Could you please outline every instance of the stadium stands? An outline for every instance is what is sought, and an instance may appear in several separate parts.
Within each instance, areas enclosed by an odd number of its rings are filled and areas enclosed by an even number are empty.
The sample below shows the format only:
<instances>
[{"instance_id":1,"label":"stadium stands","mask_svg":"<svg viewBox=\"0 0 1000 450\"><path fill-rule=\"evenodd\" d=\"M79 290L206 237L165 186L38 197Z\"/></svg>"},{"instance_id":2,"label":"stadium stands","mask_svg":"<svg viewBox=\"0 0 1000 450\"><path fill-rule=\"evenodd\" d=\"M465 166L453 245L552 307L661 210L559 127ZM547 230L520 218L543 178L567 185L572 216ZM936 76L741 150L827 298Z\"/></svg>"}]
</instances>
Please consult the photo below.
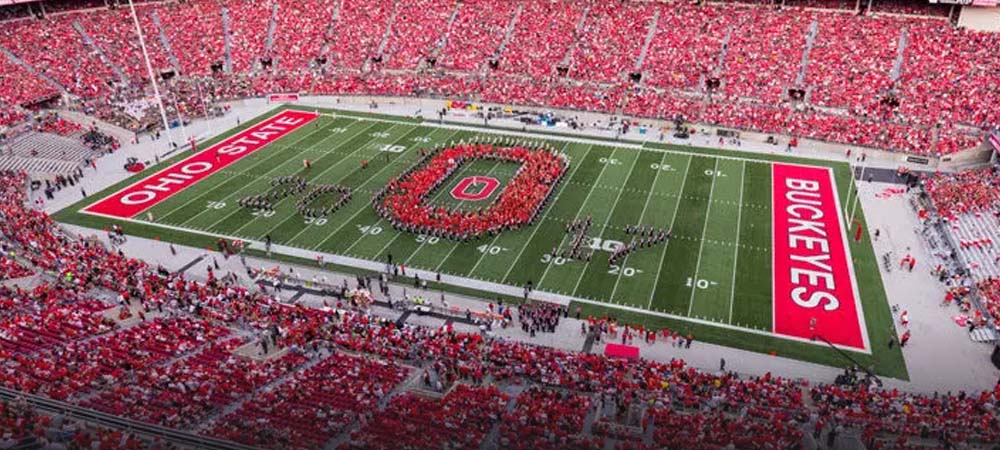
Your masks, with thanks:
<instances>
[{"instance_id":1,"label":"stadium stands","mask_svg":"<svg viewBox=\"0 0 1000 450\"><path fill-rule=\"evenodd\" d=\"M88 98L105 94L108 88L108 81L113 80L118 81L112 71L85 45L81 36L71 25L77 18L77 14L68 14L44 21L41 27L35 23L22 21L5 27L0 35L0 42L40 73L49 77L75 95Z\"/></svg>"},{"instance_id":2,"label":"stadium stands","mask_svg":"<svg viewBox=\"0 0 1000 450\"><path fill-rule=\"evenodd\" d=\"M359 430L351 434L352 448L365 449L432 448L435 442L447 441L455 443L455 449L478 449L484 437L499 420L509 400L508 396L495 387L482 388L459 385L438 402L409 393L393 397L384 411L379 412ZM437 430L426 434L425 430Z\"/></svg>"},{"instance_id":3,"label":"stadium stands","mask_svg":"<svg viewBox=\"0 0 1000 450\"><path fill-rule=\"evenodd\" d=\"M449 31L447 43L440 53L436 67L457 71L468 72L483 68L486 61L496 53L504 39L507 27L514 16L518 7L515 2L495 2L487 0L473 0L464 2L455 21Z\"/></svg>"},{"instance_id":4,"label":"stadium stands","mask_svg":"<svg viewBox=\"0 0 1000 450\"><path fill-rule=\"evenodd\" d=\"M139 6L138 13L155 72L180 71L162 90L177 97L182 117L200 115L209 105L196 105L211 91L210 101L264 95L273 91L389 95L429 95L606 112L625 111L641 117L683 117L721 126L927 155L949 154L980 144L983 130L997 120L1000 102L990 87L1000 43L996 34L962 31L935 16L948 8L894 1L874 2L874 11L892 13L863 16L838 11L855 7L840 1L791 2L785 10L742 3L668 6L637 2L604 5L573 0L506 2L485 7L476 2L429 0L415 2L315 0L308 4L280 0L263 6L242 0L198 1ZM2 68L6 86L0 84L0 101L17 105L54 97L60 91L31 72L42 73L84 100L79 108L134 130L156 122L144 106L147 76L128 10L95 8L39 20L20 20L0 34L0 44L32 69L9 63ZM47 35L60 44L36 52ZM806 98L789 99L788 88L803 89ZM486 74L485 78L456 77L454 72ZM643 75L638 84L626 76L636 71ZM129 84L120 84L118 70L128 78ZM194 96L191 86L198 85L204 94ZM258 64L258 57L270 58L270 65Z\"/></svg>"},{"instance_id":5,"label":"stadium stands","mask_svg":"<svg viewBox=\"0 0 1000 450\"><path fill-rule=\"evenodd\" d=\"M255 68L258 59L265 56L265 47L272 18L270 12L259 3L246 0L230 0L223 3L223 7L228 11L229 19L229 40L231 47L232 71L238 73L248 73Z\"/></svg>"}]
</instances>

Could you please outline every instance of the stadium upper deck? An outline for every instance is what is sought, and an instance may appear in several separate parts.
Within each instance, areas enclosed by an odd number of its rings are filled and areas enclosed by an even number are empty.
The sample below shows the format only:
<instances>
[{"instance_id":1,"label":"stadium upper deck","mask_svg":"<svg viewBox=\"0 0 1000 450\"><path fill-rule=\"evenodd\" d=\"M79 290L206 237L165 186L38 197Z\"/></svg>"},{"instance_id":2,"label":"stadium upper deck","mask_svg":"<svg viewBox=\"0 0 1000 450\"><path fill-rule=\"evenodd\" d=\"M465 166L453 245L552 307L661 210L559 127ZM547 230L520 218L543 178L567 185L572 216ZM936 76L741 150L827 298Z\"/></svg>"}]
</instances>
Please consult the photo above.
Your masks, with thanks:
<instances>
[{"instance_id":1,"label":"stadium upper deck","mask_svg":"<svg viewBox=\"0 0 1000 450\"><path fill-rule=\"evenodd\" d=\"M139 4L138 15L154 71L165 78L168 108L186 116L201 115L212 101L286 91L332 94L421 95L588 110L672 119L921 154L947 154L981 144L983 131L997 124L1000 111L996 75L1000 62L1000 38L997 34L963 31L937 15L946 9L917 3L874 2L871 16L835 9L803 9L798 6L843 7L837 2L796 2L782 8L724 4L622 2L614 7L586 1L514 2L495 9L480 1L425 0L413 5L384 0L312 0L307 8L299 2L226 0ZM3 58L0 97L5 122L15 121L18 108L64 95L75 99L78 107L133 128L154 122L146 97L147 73L128 8L96 8L6 22L0 31ZM70 1L49 9L69 9Z\"/></svg>"}]
</instances>

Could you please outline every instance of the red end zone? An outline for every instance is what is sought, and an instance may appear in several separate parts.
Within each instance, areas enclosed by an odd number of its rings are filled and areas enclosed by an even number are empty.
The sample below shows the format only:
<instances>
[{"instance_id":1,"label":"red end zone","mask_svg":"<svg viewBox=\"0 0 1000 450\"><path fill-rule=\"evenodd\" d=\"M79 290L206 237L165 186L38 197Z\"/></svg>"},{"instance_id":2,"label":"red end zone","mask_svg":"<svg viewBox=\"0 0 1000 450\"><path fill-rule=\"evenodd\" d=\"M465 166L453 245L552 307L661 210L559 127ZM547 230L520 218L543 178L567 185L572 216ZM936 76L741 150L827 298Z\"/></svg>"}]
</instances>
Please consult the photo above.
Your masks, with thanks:
<instances>
[{"instance_id":1,"label":"red end zone","mask_svg":"<svg viewBox=\"0 0 1000 450\"><path fill-rule=\"evenodd\" d=\"M124 218L131 218L229 165L279 139L314 120L318 115L314 113L290 110L285 110L227 139L127 187L108 197L83 209L84 212Z\"/></svg>"},{"instance_id":2,"label":"red end zone","mask_svg":"<svg viewBox=\"0 0 1000 450\"><path fill-rule=\"evenodd\" d=\"M836 345L864 351L868 350L867 338L862 324L860 300L857 292L853 269L832 170L827 168L781 164L774 164L772 168L773 224L773 296L773 330L775 334L801 339L811 339L817 335Z\"/></svg>"}]
</instances>

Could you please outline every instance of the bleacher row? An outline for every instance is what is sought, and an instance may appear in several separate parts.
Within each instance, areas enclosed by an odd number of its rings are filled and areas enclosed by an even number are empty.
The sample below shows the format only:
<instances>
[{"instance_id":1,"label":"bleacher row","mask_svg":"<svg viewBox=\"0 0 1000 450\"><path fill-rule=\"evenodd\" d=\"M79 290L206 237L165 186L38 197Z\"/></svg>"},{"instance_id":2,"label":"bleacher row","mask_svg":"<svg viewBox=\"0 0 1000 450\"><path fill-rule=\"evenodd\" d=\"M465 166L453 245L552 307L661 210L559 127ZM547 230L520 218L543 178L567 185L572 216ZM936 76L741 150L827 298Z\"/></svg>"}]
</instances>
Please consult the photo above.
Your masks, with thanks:
<instances>
[{"instance_id":1,"label":"bleacher row","mask_svg":"<svg viewBox=\"0 0 1000 450\"><path fill-rule=\"evenodd\" d=\"M36 127L44 132L26 131L3 142L3 147L0 147L0 171L28 172L39 177L73 174L87 161L96 156L96 152L84 142L82 128L58 118L58 122L42 122ZM66 136L52 133L64 133ZM52 123L58 124L54 129Z\"/></svg>"},{"instance_id":2,"label":"bleacher row","mask_svg":"<svg viewBox=\"0 0 1000 450\"><path fill-rule=\"evenodd\" d=\"M54 175L64 175L74 173L80 166L81 163L58 159L52 159L36 157L29 157L11 156L4 154L0 156L0 170L19 171L27 172L42 177Z\"/></svg>"},{"instance_id":3,"label":"bleacher row","mask_svg":"<svg viewBox=\"0 0 1000 450\"><path fill-rule=\"evenodd\" d=\"M995 243L1000 242L1000 221L996 215L988 212L984 214L969 214L960 216L950 224L953 236L955 237L965 261L967 261L973 277L978 280L990 277L1000 276L1000 248Z\"/></svg>"},{"instance_id":4,"label":"bleacher row","mask_svg":"<svg viewBox=\"0 0 1000 450\"><path fill-rule=\"evenodd\" d=\"M688 121L922 154L948 154L981 144L982 130L1000 118L995 68L1000 62L1000 36L957 29L937 16L940 4L922 8L900 1L875 1L874 12L908 13L863 16L837 9L840 1L787 2L785 8L762 4L714 3L705 6L625 1L613 4L584 0L493 2L485 0L423 0L416 2L344 0L312 0L307 5L289 0L196 0L139 5L140 20L154 71L176 75L165 87L169 103L187 117L203 113L212 102L285 91L331 94L424 95L598 111L661 118L683 117ZM81 99L81 109L137 130L140 124L120 111L145 101L147 74L128 10L100 8L56 15L43 20L22 19L4 23L0 43L29 68L7 61L0 78L24 81L0 85L0 103L19 105L56 94L63 88ZM789 88L805 93L803 99L791 99ZM35 74L44 74L59 86L44 82ZM706 87L717 79L719 88Z\"/></svg>"},{"instance_id":5,"label":"bleacher row","mask_svg":"<svg viewBox=\"0 0 1000 450\"><path fill-rule=\"evenodd\" d=\"M980 297L989 313L995 318L1000 317L1000 236L1000 165L952 174L936 174L925 181L925 187L940 216L946 223L961 256L968 266L969 279L979 287Z\"/></svg>"},{"instance_id":6,"label":"bleacher row","mask_svg":"<svg viewBox=\"0 0 1000 450\"><path fill-rule=\"evenodd\" d=\"M94 151L86 146L79 138L64 137L46 132L40 133L27 133L19 136L7 142L7 149L13 156L26 157L35 157L81 163L93 156Z\"/></svg>"}]
</instances>

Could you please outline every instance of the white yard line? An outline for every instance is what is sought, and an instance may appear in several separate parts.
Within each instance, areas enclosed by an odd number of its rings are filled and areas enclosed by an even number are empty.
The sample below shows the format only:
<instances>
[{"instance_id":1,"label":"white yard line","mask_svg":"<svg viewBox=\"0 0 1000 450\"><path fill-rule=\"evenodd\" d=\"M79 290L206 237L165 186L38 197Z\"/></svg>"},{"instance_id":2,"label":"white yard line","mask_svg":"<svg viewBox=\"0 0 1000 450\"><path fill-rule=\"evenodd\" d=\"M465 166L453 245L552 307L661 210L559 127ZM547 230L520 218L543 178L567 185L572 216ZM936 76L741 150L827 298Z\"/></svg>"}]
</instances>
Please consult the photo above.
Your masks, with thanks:
<instances>
[{"instance_id":1,"label":"white yard line","mask_svg":"<svg viewBox=\"0 0 1000 450\"><path fill-rule=\"evenodd\" d=\"M611 207L607 217L597 236L602 237L609 224L614 213L625 191L624 186L626 186L634 170L641 155L641 154L637 154L623 183L623 189L619 193L615 201ZM593 257L591 260L586 261L586 262L570 295L575 295L586 274L587 270L593 261Z\"/></svg>"},{"instance_id":2,"label":"white yard line","mask_svg":"<svg viewBox=\"0 0 1000 450\"><path fill-rule=\"evenodd\" d=\"M367 206L360 209L329 234L326 238L321 241L316 245L312 247L312 250L319 248L346 226L352 222L360 214L366 210ZM402 155L396 159L395 159L370 177L358 188L359 190L370 183L379 174L383 171L399 162L399 161L403 159ZM459 132L454 130L452 133L446 140L451 138ZM358 241L365 236L363 235L358 238ZM350 246L353 247L354 243Z\"/></svg>"},{"instance_id":3,"label":"white yard line","mask_svg":"<svg viewBox=\"0 0 1000 450\"><path fill-rule=\"evenodd\" d=\"M625 148L686 156L693 154L727 160L766 163L770 164L775 161L764 159L759 159L725 155L705 154L693 149L687 152L683 151L651 147L632 141L627 142L608 140L591 137L585 137L577 138L559 135L548 134L544 131L521 131L504 128L483 128L479 126L465 125L452 123L442 124L430 120L426 120L418 126L467 131L489 135L502 135L522 137L537 140L570 142L615 148ZM364 117L326 113L321 113L322 116L353 118L360 120L413 125L415 123L403 121L371 117ZM817 167L825 166L825 164L813 164L813 161L825 163L838 163L843 161L834 159L827 160L810 156L793 155L794 158L803 160L803 163L782 163L786 164L796 164ZM739 153L751 153L747 151L720 148L721 151ZM752 153L766 158L775 156L768 153ZM682 148L683 144L673 144L668 143L655 145L669 145ZM702 148L715 149L709 146L699 146Z\"/></svg>"},{"instance_id":4,"label":"white yard line","mask_svg":"<svg viewBox=\"0 0 1000 450\"><path fill-rule=\"evenodd\" d=\"M228 195L217 201L222 201L227 203L230 199L234 198L255 183L248 183ZM256 177L258 179L268 176L291 162L288 159L272 168L260 176ZM374 125L368 125L336 147L335 148L339 147L370 129ZM235 210L226 215L209 226L209 228L213 227L222 221L242 210L242 207L237 206ZM185 226L190 222L209 210L205 210L179 224L181 226ZM335 136L339 136L339 134L332 134L317 142L317 144Z\"/></svg>"},{"instance_id":5,"label":"white yard line","mask_svg":"<svg viewBox=\"0 0 1000 450\"><path fill-rule=\"evenodd\" d=\"M566 177L561 184L560 190L553 199L549 207L553 207L556 203L569 181L579 168L583 161L590 152L593 146L589 146L580 161ZM485 251L477 260L472 269L468 274L471 275L477 270L482 261L486 259L487 254ZM521 252L517 256L512 263L516 262L520 257L523 251L534 236L533 232L522 246ZM540 227L541 223L548 214L543 214L535 225L535 231L537 231L537 227ZM490 243L487 247L492 247L499 239L501 235L499 232ZM569 143L565 142L559 151L564 154ZM444 262L444 259L438 266L438 270ZM571 159L569 163L573 163ZM448 256L452 255L450 252Z\"/></svg>"},{"instance_id":6,"label":"white yard line","mask_svg":"<svg viewBox=\"0 0 1000 450\"><path fill-rule=\"evenodd\" d=\"M709 199L705 214L705 222L703 228L702 236L695 271L691 288L691 295L689 301L689 307L687 315L692 315L694 298L697 291L698 276L702 259L705 241L705 237L710 219L710 215L715 186L718 178L718 167L719 161L717 158L713 172L712 181L710 188Z\"/></svg>"},{"instance_id":7,"label":"white yard line","mask_svg":"<svg viewBox=\"0 0 1000 450\"><path fill-rule=\"evenodd\" d=\"M322 176L343 164L348 162L353 156L370 144L370 141L364 145L359 146L346 155L344 155L336 162L319 173L308 177L307 182L313 182L319 180ZM355 138L361 135L361 132L327 150L324 156L331 155L333 151L342 147ZM278 224L265 231L264 236L269 234L292 218L297 216L293 214L291 217L286 217L278 221ZM287 201L292 200L292 195L282 199L273 205L274 210ZM235 232L238 232L247 226L255 222L258 217L254 217L238 228ZM401 136L405 136L413 130L413 128L403 131ZM337 181L338 185L339 184L349 174ZM401 137L393 142L394 145L402 139ZM394 126L383 132L389 132Z\"/></svg>"},{"instance_id":8,"label":"white yard line","mask_svg":"<svg viewBox=\"0 0 1000 450\"><path fill-rule=\"evenodd\" d=\"M692 161L694 156L689 153L685 170L683 173L682 183L679 192L677 201L673 215L668 230L672 232L675 221L679 211L679 207L683 197L683 194ZM659 279L665 259L666 253L671 240L674 239L672 234L671 236L664 245L662 251L659 265L657 267L656 275L654 278L653 286L651 291L647 309L652 310L652 304L654 300Z\"/></svg>"},{"instance_id":9,"label":"white yard line","mask_svg":"<svg viewBox=\"0 0 1000 450\"><path fill-rule=\"evenodd\" d=\"M742 206L744 187L746 163L742 164L740 183L739 200L739 205L737 218L736 237L736 242L734 254L733 272L732 276L730 302L729 307L728 323L732 324L733 309L734 305L736 285L735 284L736 275L738 270L738 264L740 237L741 226Z\"/></svg>"},{"instance_id":10,"label":"white yard line","mask_svg":"<svg viewBox=\"0 0 1000 450\"><path fill-rule=\"evenodd\" d=\"M658 169L655 174L645 203L639 219L639 225L643 222L651 199L652 199L658 177L663 170ZM631 254L627 254L623 260L611 294L607 300L611 301L614 299L625 268L627 267L627 263ZM666 155L661 156L660 164L662 167Z\"/></svg>"},{"instance_id":11,"label":"white yard line","mask_svg":"<svg viewBox=\"0 0 1000 450\"><path fill-rule=\"evenodd\" d=\"M401 237L405 235L412 235L411 233L405 232L396 231L397 235L390 239L388 241L379 251L375 256L376 257L383 251L390 246L390 244L394 242ZM348 248L344 250L344 254L349 254L350 250L364 239L365 235L363 233L359 238L354 241ZM373 225L382 225L383 219L380 215L378 219ZM457 132L453 132L447 139L452 139ZM367 179L364 185L366 185L371 179L370 177L368 181ZM352 216L352 221L354 216L355 216L362 211L360 211ZM433 134L439 130L434 130L430 132ZM465 166L463 170L467 168L469 166ZM441 193L439 191L438 195ZM406 264L404 261L404 265Z\"/></svg>"},{"instance_id":12,"label":"white yard line","mask_svg":"<svg viewBox=\"0 0 1000 450\"><path fill-rule=\"evenodd\" d=\"M193 202L204 198L213 192L215 188L210 190L196 196L192 199L164 214L161 217L165 219L175 212L187 206ZM274 143L274 147L290 148L314 135L324 129L332 123L323 126L313 131L306 134L306 135L290 144L284 145L279 144L280 140ZM250 170L259 166L269 160L269 158L262 158L261 160L254 163L245 170ZM223 169L218 172L222 173L229 169ZM346 125L349 126L354 125L352 124L354 123ZM268 147L260 149L263 150Z\"/></svg>"},{"instance_id":13,"label":"white yard line","mask_svg":"<svg viewBox=\"0 0 1000 450\"><path fill-rule=\"evenodd\" d=\"M594 187L592 187L585 198L584 202L580 205L580 210L576 212L573 220L575 221L581 217L584 207L586 206L594 191ZM537 282L534 286L536 287L541 286L542 282L549 272L550 269L555 265L550 261ZM594 186L596 186L607 168L610 164L605 161L598 175L594 181ZM503 279L506 280L510 273L516 265L512 264ZM612 153L606 158L610 159L618 149L612 149ZM565 235L560 241L560 246L565 237ZM555 257L553 254L553 261Z\"/></svg>"},{"instance_id":14,"label":"white yard line","mask_svg":"<svg viewBox=\"0 0 1000 450\"><path fill-rule=\"evenodd\" d=\"M362 146L358 149L348 155L344 156L344 159L338 162L314 178L317 180L324 174L349 158L353 157L357 151L368 146L370 142ZM297 238L310 229L310 226L306 226L292 237L286 241L289 245L294 242ZM396 145L407 135L415 129L420 127L415 127L405 131L400 137L391 142L391 145ZM276 225L269 229L263 236L266 236L286 223L290 218L281 221ZM349 173L338 179L335 184L340 184L353 173ZM378 157L377 153L373 158Z\"/></svg>"}]
</instances>

